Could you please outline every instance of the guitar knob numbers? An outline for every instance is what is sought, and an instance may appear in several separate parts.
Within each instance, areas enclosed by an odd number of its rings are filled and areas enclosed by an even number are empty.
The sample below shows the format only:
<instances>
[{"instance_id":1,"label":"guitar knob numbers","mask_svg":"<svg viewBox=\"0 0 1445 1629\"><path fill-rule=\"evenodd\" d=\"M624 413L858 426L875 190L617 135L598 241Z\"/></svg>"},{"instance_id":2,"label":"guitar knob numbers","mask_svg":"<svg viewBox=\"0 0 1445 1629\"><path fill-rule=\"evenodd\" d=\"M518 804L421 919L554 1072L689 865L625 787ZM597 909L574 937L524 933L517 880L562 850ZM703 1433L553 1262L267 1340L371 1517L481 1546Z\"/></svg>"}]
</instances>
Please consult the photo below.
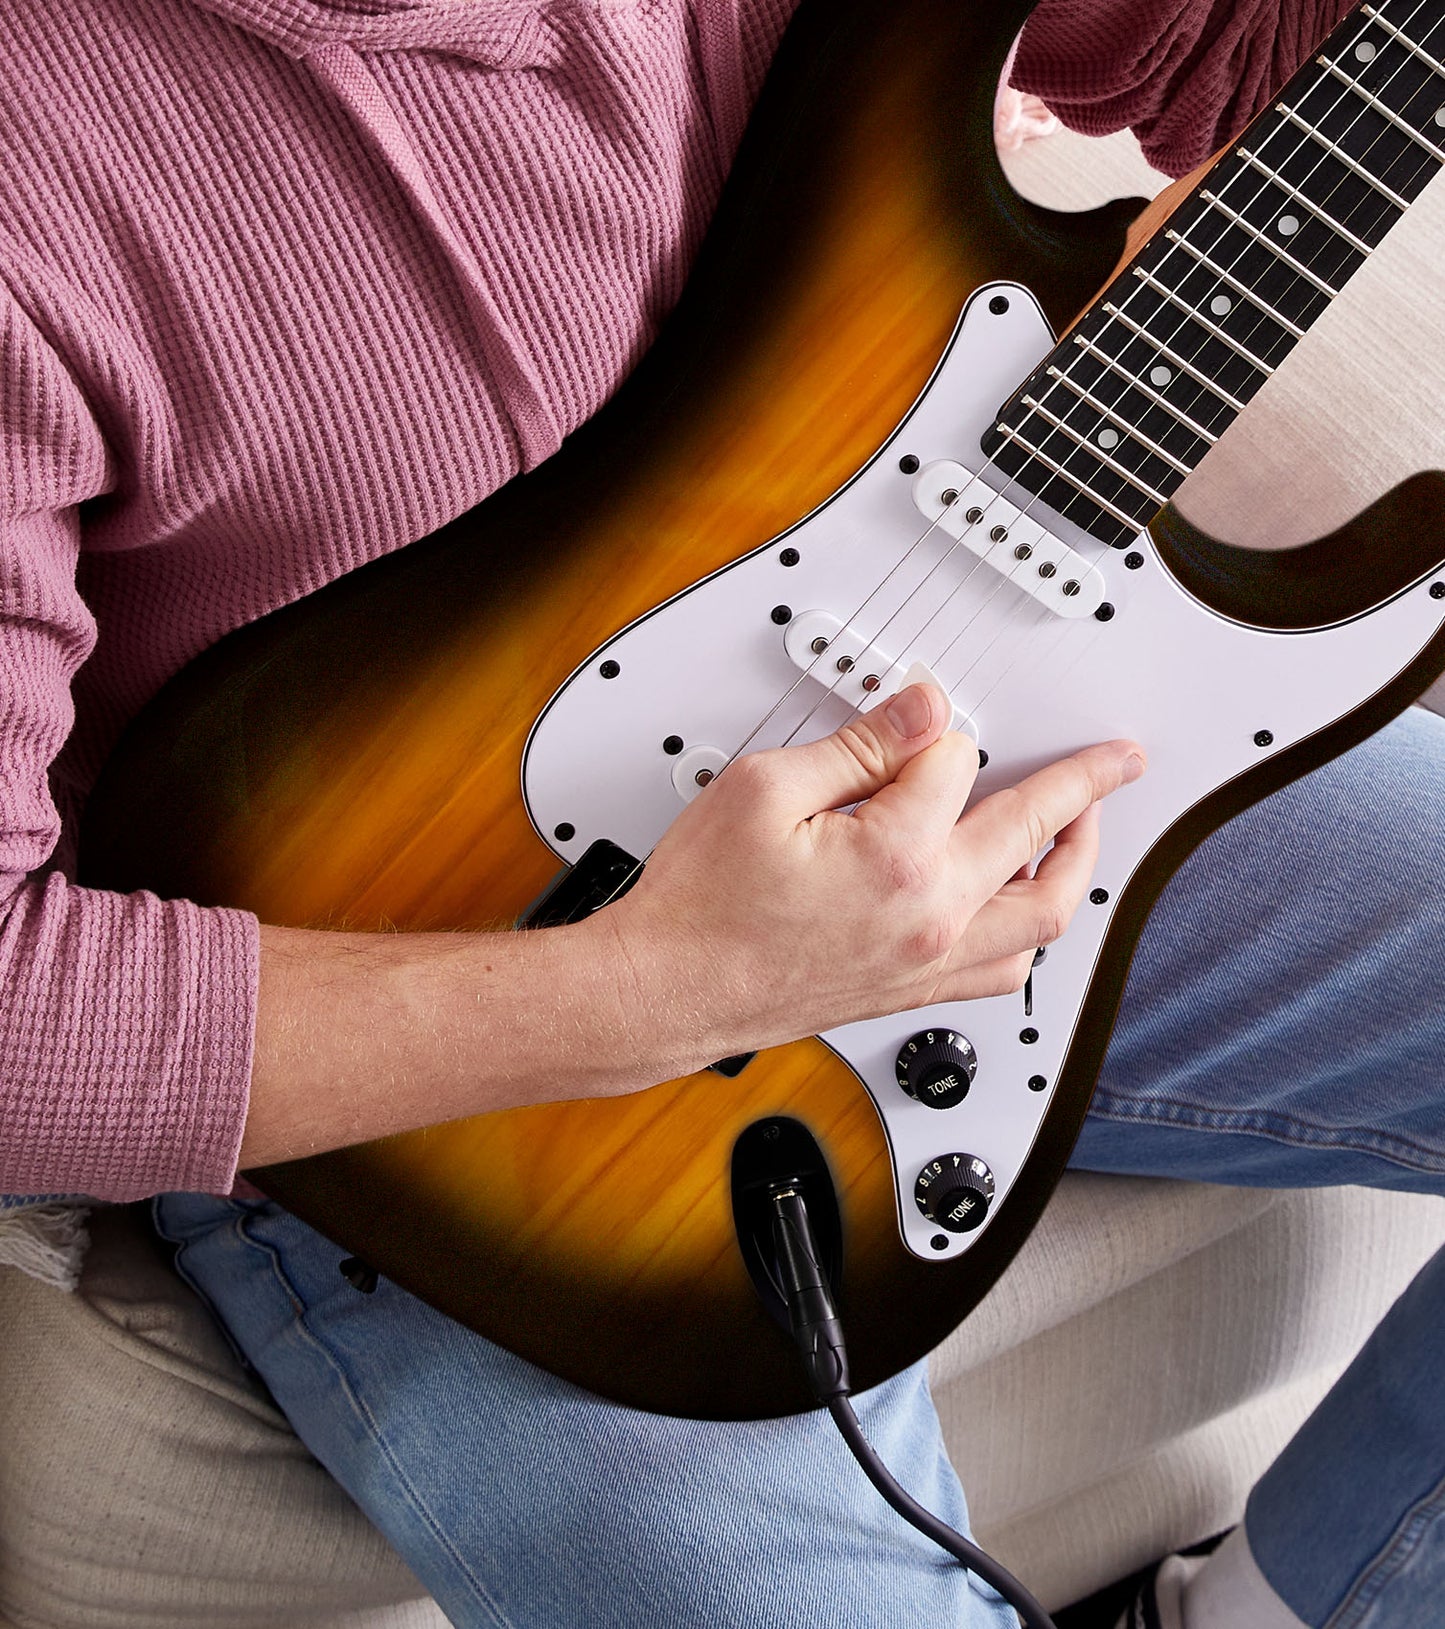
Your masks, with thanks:
<instances>
[{"instance_id":1,"label":"guitar knob numbers","mask_svg":"<svg viewBox=\"0 0 1445 1629\"><path fill-rule=\"evenodd\" d=\"M978 1063L976 1052L967 1038L951 1030L940 1029L916 1033L904 1044L896 1059L896 1078L901 1089L911 1097L928 1107L941 1110L953 1107L966 1097L977 1071Z\"/></svg>"},{"instance_id":2,"label":"guitar knob numbers","mask_svg":"<svg viewBox=\"0 0 1445 1629\"><path fill-rule=\"evenodd\" d=\"M919 1174L915 1186L915 1200L921 1212L929 1221L951 1233L973 1232L984 1220L994 1198L995 1184L991 1170L983 1160L965 1153L950 1153L930 1161Z\"/></svg>"}]
</instances>

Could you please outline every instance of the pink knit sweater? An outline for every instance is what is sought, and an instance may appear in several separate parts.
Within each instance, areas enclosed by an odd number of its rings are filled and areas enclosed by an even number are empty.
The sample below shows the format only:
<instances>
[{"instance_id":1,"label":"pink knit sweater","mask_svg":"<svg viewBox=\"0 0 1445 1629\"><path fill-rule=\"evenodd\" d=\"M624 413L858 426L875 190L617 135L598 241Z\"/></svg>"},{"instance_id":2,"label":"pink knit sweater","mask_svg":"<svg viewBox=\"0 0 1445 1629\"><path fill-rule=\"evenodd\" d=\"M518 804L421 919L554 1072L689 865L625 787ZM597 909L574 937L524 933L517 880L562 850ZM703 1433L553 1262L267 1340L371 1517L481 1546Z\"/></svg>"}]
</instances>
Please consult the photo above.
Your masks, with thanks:
<instances>
[{"instance_id":1,"label":"pink knit sweater","mask_svg":"<svg viewBox=\"0 0 1445 1629\"><path fill-rule=\"evenodd\" d=\"M117 1200L169 1189L228 1189L246 1111L257 980L257 924L243 913L77 888L66 877L77 804L123 724L185 661L232 629L440 526L549 453L617 387L675 301L793 0L70 0L61 8L7 0L0 68L0 971L0 1193L84 1192ZM1015 81L1092 131L1136 123L1160 166L1182 171L1214 148L1336 17L1341 0L1044 0L1019 52Z\"/></svg>"}]
</instances>

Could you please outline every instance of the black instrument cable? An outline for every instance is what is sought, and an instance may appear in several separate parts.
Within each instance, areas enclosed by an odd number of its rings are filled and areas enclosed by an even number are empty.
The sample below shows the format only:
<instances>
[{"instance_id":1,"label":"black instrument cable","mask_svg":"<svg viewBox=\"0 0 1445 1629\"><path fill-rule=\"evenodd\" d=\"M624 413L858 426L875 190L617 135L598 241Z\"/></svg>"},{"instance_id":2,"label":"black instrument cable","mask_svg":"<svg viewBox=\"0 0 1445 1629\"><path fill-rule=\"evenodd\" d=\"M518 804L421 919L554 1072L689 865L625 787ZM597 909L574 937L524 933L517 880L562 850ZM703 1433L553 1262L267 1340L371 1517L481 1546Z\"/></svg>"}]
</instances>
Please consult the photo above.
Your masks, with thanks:
<instances>
[{"instance_id":1,"label":"black instrument cable","mask_svg":"<svg viewBox=\"0 0 1445 1629\"><path fill-rule=\"evenodd\" d=\"M811 1389L830 1413L850 1451L881 1496L902 1517L992 1587L1016 1610L1025 1629L1056 1629L1050 1615L1020 1581L978 1547L917 1502L893 1478L865 1436L851 1403L844 1336L802 1195L794 1184L778 1183L769 1192L773 1207L772 1229L778 1280L787 1309L791 1334L800 1351Z\"/></svg>"}]
</instances>

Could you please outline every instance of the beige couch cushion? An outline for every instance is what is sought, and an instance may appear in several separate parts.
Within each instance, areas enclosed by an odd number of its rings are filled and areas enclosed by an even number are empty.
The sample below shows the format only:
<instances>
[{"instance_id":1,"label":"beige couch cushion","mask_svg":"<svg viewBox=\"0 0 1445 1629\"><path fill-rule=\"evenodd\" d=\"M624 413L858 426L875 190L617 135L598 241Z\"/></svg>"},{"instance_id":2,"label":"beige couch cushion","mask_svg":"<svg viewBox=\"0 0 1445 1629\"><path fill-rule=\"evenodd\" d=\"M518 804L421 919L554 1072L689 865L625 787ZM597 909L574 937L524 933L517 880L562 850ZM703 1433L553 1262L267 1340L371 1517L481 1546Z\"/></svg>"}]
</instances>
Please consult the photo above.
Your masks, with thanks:
<instances>
[{"instance_id":1,"label":"beige couch cushion","mask_svg":"<svg viewBox=\"0 0 1445 1629\"><path fill-rule=\"evenodd\" d=\"M14 1629L443 1629L447 1621L408 1569L307 1451L260 1386L244 1374L209 1315L167 1264L139 1206L96 1211L80 1293L67 1294L0 1267L0 1627Z\"/></svg>"}]
</instances>

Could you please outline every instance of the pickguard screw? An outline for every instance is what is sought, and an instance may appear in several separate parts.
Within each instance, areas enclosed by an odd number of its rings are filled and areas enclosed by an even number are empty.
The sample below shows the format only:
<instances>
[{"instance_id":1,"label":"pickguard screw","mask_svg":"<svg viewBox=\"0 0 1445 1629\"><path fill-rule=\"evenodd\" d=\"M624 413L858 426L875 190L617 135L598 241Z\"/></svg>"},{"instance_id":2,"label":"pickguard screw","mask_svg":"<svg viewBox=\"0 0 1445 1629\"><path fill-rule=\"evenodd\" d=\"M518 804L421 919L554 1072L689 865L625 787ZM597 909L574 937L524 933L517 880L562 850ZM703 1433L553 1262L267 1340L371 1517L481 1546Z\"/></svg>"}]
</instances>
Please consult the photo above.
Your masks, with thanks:
<instances>
[{"instance_id":1,"label":"pickguard screw","mask_svg":"<svg viewBox=\"0 0 1445 1629\"><path fill-rule=\"evenodd\" d=\"M575 827L570 823L564 822L558 824L554 829L554 836L558 841L565 842L570 841L575 835Z\"/></svg>"},{"instance_id":2,"label":"pickguard screw","mask_svg":"<svg viewBox=\"0 0 1445 1629\"><path fill-rule=\"evenodd\" d=\"M1023 561L1028 560L1032 555L1033 551L1030 545L1021 543L1015 547L1014 556L1018 560Z\"/></svg>"},{"instance_id":3,"label":"pickguard screw","mask_svg":"<svg viewBox=\"0 0 1445 1629\"><path fill-rule=\"evenodd\" d=\"M794 548L788 547L781 551L779 557L780 564L786 567L792 567L799 563L800 557L799 552Z\"/></svg>"},{"instance_id":4,"label":"pickguard screw","mask_svg":"<svg viewBox=\"0 0 1445 1629\"><path fill-rule=\"evenodd\" d=\"M1056 574L1057 566L1052 562L1046 561L1041 563L1038 569L1039 576L1046 579L1051 578Z\"/></svg>"},{"instance_id":5,"label":"pickguard screw","mask_svg":"<svg viewBox=\"0 0 1445 1629\"><path fill-rule=\"evenodd\" d=\"M684 745L683 738L675 734L667 736L663 743L663 751L669 755L676 756L682 752Z\"/></svg>"},{"instance_id":6,"label":"pickguard screw","mask_svg":"<svg viewBox=\"0 0 1445 1629\"><path fill-rule=\"evenodd\" d=\"M996 525L990 531L989 535L991 540L995 542L1000 542L1006 540L1008 533L1008 527L1001 525Z\"/></svg>"},{"instance_id":7,"label":"pickguard screw","mask_svg":"<svg viewBox=\"0 0 1445 1629\"><path fill-rule=\"evenodd\" d=\"M1124 562L1126 569L1137 570L1141 568L1144 562L1144 556L1136 550L1125 555Z\"/></svg>"},{"instance_id":8,"label":"pickguard screw","mask_svg":"<svg viewBox=\"0 0 1445 1629\"><path fill-rule=\"evenodd\" d=\"M1007 297L1002 295L996 295L990 299L988 310L995 315L1004 315L1010 308L1010 303Z\"/></svg>"},{"instance_id":9,"label":"pickguard screw","mask_svg":"<svg viewBox=\"0 0 1445 1629\"><path fill-rule=\"evenodd\" d=\"M989 760L989 753L984 749L980 747L978 750L978 760L980 769L987 767Z\"/></svg>"},{"instance_id":10,"label":"pickguard screw","mask_svg":"<svg viewBox=\"0 0 1445 1629\"><path fill-rule=\"evenodd\" d=\"M1445 581L1437 581L1431 585L1430 592L1430 596L1435 599L1440 599L1445 598Z\"/></svg>"},{"instance_id":11,"label":"pickguard screw","mask_svg":"<svg viewBox=\"0 0 1445 1629\"><path fill-rule=\"evenodd\" d=\"M613 679L621 673L620 664L614 660L608 659L601 663L599 669L600 676L606 679Z\"/></svg>"},{"instance_id":12,"label":"pickguard screw","mask_svg":"<svg viewBox=\"0 0 1445 1629\"><path fill-rule=\"evenodd\" d=\"M1101 905L1108 902L1110 896L1108 890L1100 887L1092 889L1089 896L1090 902L1096 905Z\"/></svg>"},{"instance_id":13,"label":"pickguard screw","mask_svg":"<svg viewBox=\"0 0 1445 1629\"><path fill-rule=\"evenodd\" d=\"M774 607L770 613L772 622L779 625L785 625L792 620L792 611L789 606L780 604Z\"/></svg>"},{"instance_id":14,"label":"pickguard screw","mask_svg":"<svg viewBox=\"0 0 1445 1629\"><path fill-rule=\"evenodd\" d=\"M820 655L826 651L830 641L824 636L819 635L810 642L810 649L815 655Z\"/></svg>"},{"instance_id":15,"label":"pickguard screw","mask_svg":"<svg viewBox=\"0 0 1445 1629\"><path fill-rule=\"evenodd\" d=\"M1273 733L1265 728L1256 732L1253 738L1256 745L1260 747L1267 747L1273 744L1274 738Z\"/></svg>"},{"instance_id":16,"label":"pickguard screw","mask_svg":"<svg viewBox=\"0 0 1445 1629\"><path fill-rule=\"evenodd\" d=\"M1034 1044L1039 1038L1039 1033L1035 1028L1029 1027L1021 1030L1019 1037L1020 1042L1024 1044Z\"/></svg>"},{"instance_id":17,"label":"pickguard screw","mask_svg":"<svg viewBox=\"0 0 1445 1629\"><path fill-rule=\"evenodd\" d=\"M1047 1081L1045 1077L1041 1075L1034 1075L1029 1078L1028 1086L1031 1091L1040 1092L1046 1089Z\"/></svg>"},{"instance_id":18,"label":"pickguard screw","mask_svg":"<svg viewBox=\"0 0 1445 1629\"><path fill-rule=\"evenodd\" d=\"M1104 622L1112 620L1115 614L1115 608L1110 602L1103 602L1096 609L1094 613L1095 619Z\"/></svg>"},{"instance_id":19,"label":"pickguard screw","mask_svg":"<svg viewBox=\"0 0 1445 1629\"><path fill-rule=\"evenodd\" d=\"M946 1236L941 1234L936 1234L930 1238L930 1245L935 1251L942 1252L948 1248L948 1240Z\"/></svg>"},{"instance_id":20,"label":"pickguard screw","mask_svg":"<svg viewBox=\"0 0 1445 1629\"><path fill-rule=\"evenodd\" d=\"M694 777L695 783L700 787L706 787L715 777L715 772L710 769L704 768L700 768L696 773Z\"/></svg>"},{"instance_id":21,"label":"pickguard screw","mask_svg":"<svg viewBox=\"0 0 1445 1629\"><path fill-rule=\"evenodd\" d=\"M920 461L916 456L909 454L900 458L898 467L902 473L909 475L916 473L920 466Z\"/></svg>"}]
</instances>

